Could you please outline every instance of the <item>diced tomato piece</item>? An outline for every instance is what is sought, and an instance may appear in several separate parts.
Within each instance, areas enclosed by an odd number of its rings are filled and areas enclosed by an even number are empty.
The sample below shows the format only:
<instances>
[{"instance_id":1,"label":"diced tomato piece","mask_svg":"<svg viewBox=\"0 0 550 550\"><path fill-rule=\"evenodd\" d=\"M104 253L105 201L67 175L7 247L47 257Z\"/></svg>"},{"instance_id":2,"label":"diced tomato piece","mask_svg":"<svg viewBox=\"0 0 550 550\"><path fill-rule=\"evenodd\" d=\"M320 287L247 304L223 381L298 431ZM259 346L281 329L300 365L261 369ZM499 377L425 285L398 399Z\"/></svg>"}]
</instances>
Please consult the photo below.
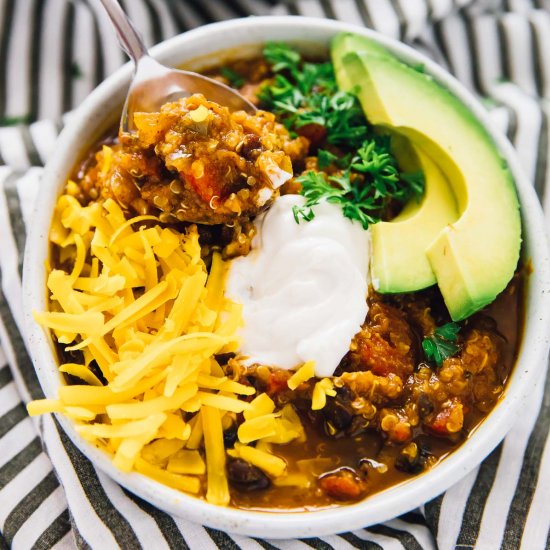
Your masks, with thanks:
<instances>
[{"instance_id":1,"label":"diced tomato piece","mask_svg":"<svg viewBox=\"0 0 550 550\"><path fill-rule=\"evenodd\" d=\"M391 433L391 437L394 441L402 443L406 441L412 437L412 432L410 426L404 423L399 423Z\"/></svg>"},{"instance_id":2,"label":"diced tomato piece","mask_svg":"<svg viewBox=\"0 0 550 550\"><path fill-rule=\"evenodd\" d=\"M267 393L271 396L275 395L283 391L288 390L288 387L287 383L292 373L282 369L276 369L271 371L268 383Z\"/></svg>"},{"instance_id":3,"label":"diced tomato piece","mask_svg":"<svg viewBox=\"0 0 550 550\"><path fill-rule=\"evenodd\" d=\"M361 497L365 491L365 484L349 472L344 471L324 476L319 479L319 486L327 495L337 500L345 501L346 500L355 500Z\"/></svg>"},{"instance_id":4,"label":"diced tomato piece","mask_svg":"<svg viewBox=\"0 0 550 550\"><path fill-rule=\"evenodd\" d=\"M310 141L311 145L314 149L320 146L323 141L326 137L327 133L326 127L316 123L310 123L300 127L296 130L298 134L305 137Z\"/></svg>"},{"instance_id":5,"label":"diced tomato piece","mask_svg":"<svg viewBox=\"0 0 550 550\"><path fill-rule=\"evenodd\" d=\"M432 423L428 425L429 429L439 435L445 436L449 434L448 430L446 426L450 415L450 410L443 410L437 415L435 419Z\"/></svg>"},{"instance_id":6,"label":"diced tomato piece","mask_svg":"<svg viewBox=\"0 0 550 550\"><path fill-rule=\"evenodd\" d=\"M375 374L379 376L387 376L391 374L403 375L402 359L391 345L383 338L374 332L367 338L358 337L358 351L361 359L361 363L366 370L370 370Z\"/></svg>"},{"instance_id":7,"label":"diced tomato piece","mask_svg":"<svg viewBox=\"0 0 550 550\"><path fill-rule=\"evenodd\" d=\"M223 185L220 183L221 179L216 177L216 174L206 168L201 177L197 178L191 173L182 174L184 178L200 197L206 202L210 202L216 196L221 198L223 193Z\"/></svg>"},{"instance_id":8,"label":"diced tomato piece","mask_svg":"<svg viewBox=\"0 0 550 550\"><path fill-rule=\"evenodd\" d=\"M453 400L450 404L437 414L435 418L431 423L427 423L426 426L430 431L436 435L445 436L449 436L458 432L462 428L464 411L463 410L463 405L457 400Z\"/></svg>"}]
</instances>

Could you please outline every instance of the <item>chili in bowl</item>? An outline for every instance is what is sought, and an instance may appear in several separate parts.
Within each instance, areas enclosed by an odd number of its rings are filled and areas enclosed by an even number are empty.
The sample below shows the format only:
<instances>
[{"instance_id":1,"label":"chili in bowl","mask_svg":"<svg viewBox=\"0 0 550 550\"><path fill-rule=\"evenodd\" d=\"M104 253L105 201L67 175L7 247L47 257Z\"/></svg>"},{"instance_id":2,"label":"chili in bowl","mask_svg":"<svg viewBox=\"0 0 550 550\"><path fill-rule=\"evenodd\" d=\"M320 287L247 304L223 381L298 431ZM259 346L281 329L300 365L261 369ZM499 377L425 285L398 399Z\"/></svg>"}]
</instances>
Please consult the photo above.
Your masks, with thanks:
<instances>
[{"instance_id":1,"label":"chili in bowl","mask_svg":"<svg viewBox=\"0 0 550 550\"><path fill-rule=\"evenodd\" d=\"M197 61L204 72L237 88L260 108L256 114L232 113L198 94L165 104L159 112L135 115L136 134L118 136L104 107L121 99L128 72L121 71L94 92L65 133L47 172L37 229L31 234L26 265L48 265L25 277L26 311L35 363L48 399L29 404L31 414L55 412L74 442L99 466L128 488L166 510L215 527L252 535L278 537L318 535L346 529L388 519L436 495L477 464L500 440L529 389L547 347L547 256L540 217L530 185L525 183L509 145L493 131L480 107L454 80L423 57L390 40L343 24L298 18L261 18L217 24L193 31L157 47L159 58L177 65L187 62L184 51L206 54ZM225 37L226 54L211 50L217 36ZM536 212L520 225L520 209ZM455 132L439 130L445 120Z\"/></svg>"}]
</instances>

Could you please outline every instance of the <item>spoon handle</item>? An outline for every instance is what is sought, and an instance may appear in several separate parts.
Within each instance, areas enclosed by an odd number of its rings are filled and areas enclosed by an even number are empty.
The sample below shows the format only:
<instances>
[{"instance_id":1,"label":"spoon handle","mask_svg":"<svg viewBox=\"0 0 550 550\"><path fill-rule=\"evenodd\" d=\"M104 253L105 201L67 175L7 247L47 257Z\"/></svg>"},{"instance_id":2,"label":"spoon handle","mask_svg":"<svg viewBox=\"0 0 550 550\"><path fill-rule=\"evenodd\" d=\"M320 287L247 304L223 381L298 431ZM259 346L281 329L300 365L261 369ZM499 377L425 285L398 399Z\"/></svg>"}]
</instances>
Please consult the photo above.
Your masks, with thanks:
<instances>
[{"instance_id":1,"label":"spoon handle","mask_svg":"<svg viewBox=\"0 0 550 550\"><path fill-rule=\"evenodd\" d=\"M116 30L119 42L121 46L137 66L138 61L149 54L141 36L125 13L117 0L101 0L101 1L113 24Z\"/></svg>"}]
</instances>

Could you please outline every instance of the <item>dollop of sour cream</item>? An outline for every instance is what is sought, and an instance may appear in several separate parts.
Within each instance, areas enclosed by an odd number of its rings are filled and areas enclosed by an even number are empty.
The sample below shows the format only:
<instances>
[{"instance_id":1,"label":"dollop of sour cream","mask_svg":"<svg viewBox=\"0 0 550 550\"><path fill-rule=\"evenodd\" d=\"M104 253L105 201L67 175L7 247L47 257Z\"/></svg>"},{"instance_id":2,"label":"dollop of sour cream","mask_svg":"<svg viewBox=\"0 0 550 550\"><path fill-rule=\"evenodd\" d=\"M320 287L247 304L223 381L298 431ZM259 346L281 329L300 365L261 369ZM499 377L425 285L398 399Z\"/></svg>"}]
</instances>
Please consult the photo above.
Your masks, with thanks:
<instances>
[{"instance_id":1,"label":"dollop of sour cream","mask_svg":"<svg viewBox=\"0 0 550 550\"><path fill-rule=\"evenodd\" d=\"M319 377L331 376L349 348L352 338L359 330L367 314L367 277L369 261L369 235L359 224L344 217L339 206L324 202L315 207L315 216L313 221L296 223L292 210L293 206L304 206L304 197L297 195L286 195L279 198L267 212L259 216L255 223L257 232L248 256L231 261L225 295L243 305L244 326L240 334L242 342L240 352L246 359L248 365L256 363L293 370L306 361L315 361L315 374Z\"/></svg>"}]
</instances>

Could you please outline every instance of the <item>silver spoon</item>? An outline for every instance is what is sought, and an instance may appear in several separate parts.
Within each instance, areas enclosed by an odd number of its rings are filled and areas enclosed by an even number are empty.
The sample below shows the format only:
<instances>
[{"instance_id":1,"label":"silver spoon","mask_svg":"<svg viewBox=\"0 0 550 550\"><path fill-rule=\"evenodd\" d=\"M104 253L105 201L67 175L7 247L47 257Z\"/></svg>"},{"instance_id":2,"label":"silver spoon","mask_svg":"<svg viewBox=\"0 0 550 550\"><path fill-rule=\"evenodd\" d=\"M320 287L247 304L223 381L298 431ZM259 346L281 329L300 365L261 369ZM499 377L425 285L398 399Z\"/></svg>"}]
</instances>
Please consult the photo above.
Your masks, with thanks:
<instances>
[{"instance_id":1,"label":"silver spoon","mask_svg":"<svg viewBox=\"0 0 550 550\"><path fill-rule=\"evenodd\" d=\"M172 69L161 64L150 56L140 35L121 7L117 0L101 0L115 28L121 46L134 63L134 75L127 96L120 122L120 129L124 132L134 132L133 114L137 112L157 112L163 104L181 97L186 97L196 93L201 93L209 100L227 107L232 111L242 110L252 113L256 111L255 106L233 89L217 81L194 72Z\"/></svg>"}]
</instances>

